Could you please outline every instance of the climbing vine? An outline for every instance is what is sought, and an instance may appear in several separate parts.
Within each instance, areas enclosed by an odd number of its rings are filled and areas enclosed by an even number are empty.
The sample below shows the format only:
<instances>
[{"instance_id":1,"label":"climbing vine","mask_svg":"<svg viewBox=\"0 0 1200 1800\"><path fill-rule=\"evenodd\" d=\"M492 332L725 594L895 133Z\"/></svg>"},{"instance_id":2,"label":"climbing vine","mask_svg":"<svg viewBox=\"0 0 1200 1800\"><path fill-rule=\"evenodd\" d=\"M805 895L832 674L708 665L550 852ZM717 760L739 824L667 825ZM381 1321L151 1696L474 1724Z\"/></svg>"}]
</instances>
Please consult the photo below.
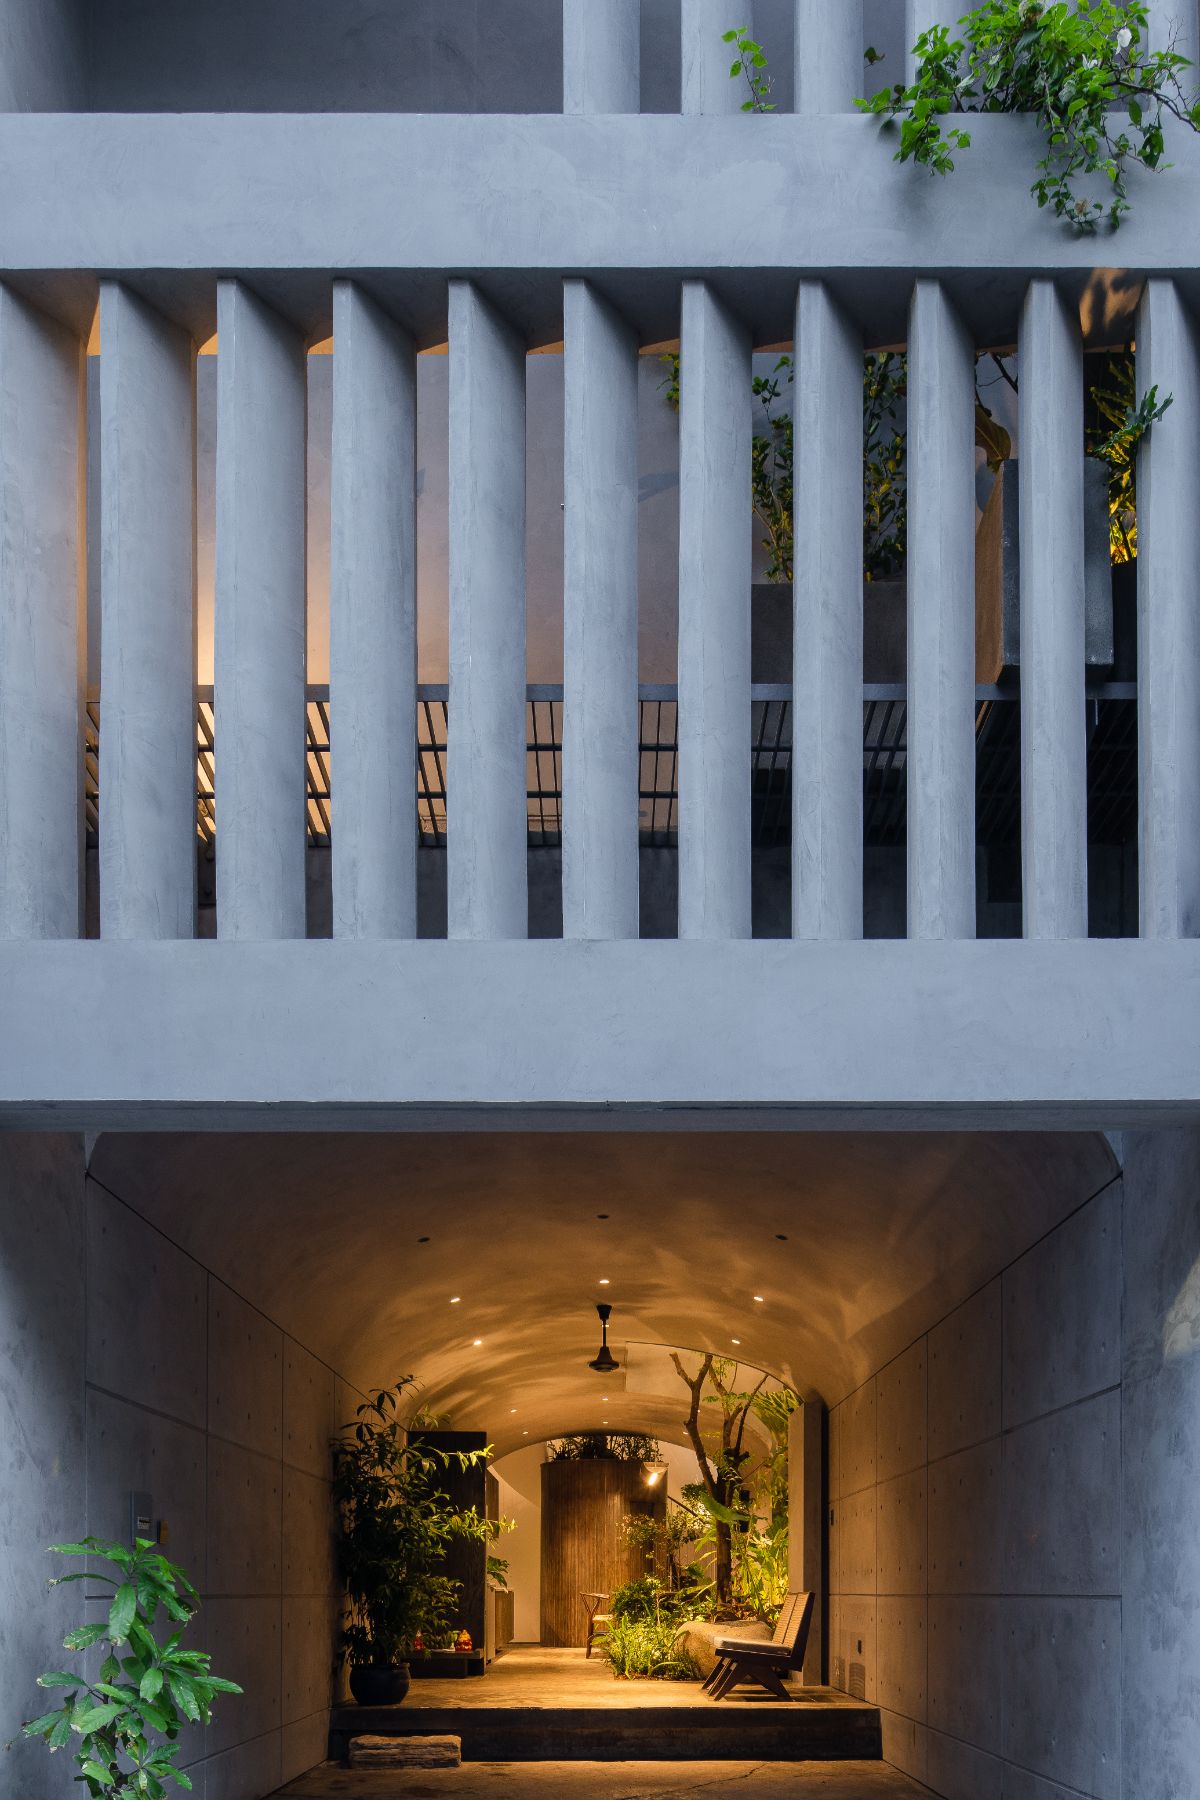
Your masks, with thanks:
<instances>
[{"instance_id":1,"label":"climbing vine","mask_svg":"<svg viewBox=\"0 0 1200 1800\"><path fill-rule=\"evenodd\" d=\"M1038 202L1081 233L1094 232L1104 220L1115 229L1130 209L1128 178L1132 164L1154 172L1166 168L1164 122L1169 115L1200 131L1200 101L1187 99L1180 78L1191 65L1175 48L1148 49L1146 0L988 0L958 20L958 32L940 24L921 34L914 48L917 64L915 81L898 83L856 103L867 112L901 123L896 161L913 161L942 176L953 172L955 154L971 147L971 134L956 120L972 113L1020 113L1035 115L1046 143L1031 190ZM1107 183L1107 200L1096 197L1096 182Z\"/></svg>"}]
</instances>

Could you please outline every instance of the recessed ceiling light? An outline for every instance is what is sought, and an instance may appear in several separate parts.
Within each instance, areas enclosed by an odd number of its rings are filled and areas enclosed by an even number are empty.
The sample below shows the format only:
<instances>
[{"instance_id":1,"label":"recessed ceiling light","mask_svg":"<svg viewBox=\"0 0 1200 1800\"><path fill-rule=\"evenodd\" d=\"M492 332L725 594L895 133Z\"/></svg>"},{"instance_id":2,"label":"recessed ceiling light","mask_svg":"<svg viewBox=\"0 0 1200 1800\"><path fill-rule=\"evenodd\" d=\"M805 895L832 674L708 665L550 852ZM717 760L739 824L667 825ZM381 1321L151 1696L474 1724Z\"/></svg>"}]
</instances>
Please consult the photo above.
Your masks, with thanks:
<instances>
[{"instance_id":1,"label":"recessed ceiling light","mask_svg":"<svg viewBox=\"0 0 1200 1800\"><path fill-rule=\"evenodd\" d=\"M473 1347L481 1347L484 1340L476 1338L478 1339L473 1340Z\"/></svg>"},{"instance_id":2,"label":"recessed ceiling light","mask_svg":"<svg viewBox=\"0 0 1200 1800\"><path fill-rule=\"evenodd\" d=\"M461 1303L461 1296L451 1296L449 1304L457 1304Z\"/></svg>"},{"instance_id":3,"label":"recessed ceiling light","mask_svg":"<svg viewBox=\"0 0 1200 1800\"><path fill-rule=\"evenodd\" d=\"M752 1297L756 1303L764 1303L764 1296L760 1294L756 1294Z\"/></svg>"},{"instance_id":4,"label":"recessed ceiling light","mask_svg":"<svg viewBox=\"0 0 1200 1800\"><path fill-rule=\"evenodd\" d=\"M600 1278L598 1285L611 1285L610 1278Z\"/></svg>"},{"instance_id":5,"label":"recessed ceiling light","mask_svg":"<svg viewBox=\"0 0 1200 1800\"><path fill-rule=\"evenodd\" d=\"M741 1340L737 1338L732 1338L731 1343L735 1346L740 1346Z\"/></svg>"},{"instance_id":6,"label":"recessed ceiling light","mask_svg":"<svg viewBox=\"0 0 1200 1800\"><path fill-rule=\"evenodd\" d=\"M522 1435L529 1435L529 1434L528 1430L523 1430Z\"/></svg>"},{"instance_id":7,"label":"recessed ceiling light","mask_svg":"<svg viewBox=\"0 0 1200 1800\"><path fill-rule=\"evenodd\" d=\"M510 1413L515 1415L518 1409L514 1407L510 1409Z\"/></svg>"},{"instance_id":8,"label":"recessed ceiling light","mask_svg":"<svg viewBox=\"0 0 1200 1800\"><path fill-rule=\"evenodd\" d=\"M603 1419L602 1422L603 1425L607 1425L609 1421L607 1419Z\"/></svg>"}]
</instances>

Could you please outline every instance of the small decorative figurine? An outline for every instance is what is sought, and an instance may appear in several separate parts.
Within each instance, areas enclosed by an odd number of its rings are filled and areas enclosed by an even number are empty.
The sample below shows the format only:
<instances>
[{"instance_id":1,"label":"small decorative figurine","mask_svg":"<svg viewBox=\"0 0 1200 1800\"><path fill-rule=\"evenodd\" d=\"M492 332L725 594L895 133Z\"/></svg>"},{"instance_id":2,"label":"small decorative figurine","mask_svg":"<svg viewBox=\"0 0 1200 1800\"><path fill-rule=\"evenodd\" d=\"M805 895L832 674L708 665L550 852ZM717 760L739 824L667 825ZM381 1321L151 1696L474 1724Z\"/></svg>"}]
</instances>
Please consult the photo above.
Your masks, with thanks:
<instances>
[{"instance_id":1,"label":"small decorative figurine","mask_svg":"<svg viewBox=\"0 0 1200 1800\"><path fill-rule=\"evenodd\" d=\"M469 1631L464 1628L459 1632L455 1642L454 1648L457 1653L467 1654L472 1653L473 1645Z\"/></svg>"},{"instance_id":2,"label":"small decorative figurine","mask_svg":"<svg viewBox=\"0 0 1200 1800\"><path fill-rule=\"evenodd\" d=\"M425 1650L425 1644L423 1634L419 1629L413 1640L412 1649L414 1654L424 1654Z\"/></svg>"}]
</instances>

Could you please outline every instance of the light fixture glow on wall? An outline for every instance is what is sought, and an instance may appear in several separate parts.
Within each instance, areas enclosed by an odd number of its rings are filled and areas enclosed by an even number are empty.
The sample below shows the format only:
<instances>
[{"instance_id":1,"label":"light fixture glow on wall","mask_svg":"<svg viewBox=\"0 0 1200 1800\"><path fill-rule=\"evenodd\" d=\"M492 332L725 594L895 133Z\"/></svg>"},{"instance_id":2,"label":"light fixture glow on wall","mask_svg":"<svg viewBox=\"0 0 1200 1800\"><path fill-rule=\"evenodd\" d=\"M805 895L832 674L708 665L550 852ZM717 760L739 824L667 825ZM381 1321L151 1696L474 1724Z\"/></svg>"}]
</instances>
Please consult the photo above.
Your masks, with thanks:
<instances>
[{"instance_id":1,"label":"light fixture glow on wall","mask_svg":"<svg viewBox=\"0 0 1200 1800\"><path fill-rule=\"evenodd\" d=\"M664 1463L651 1461L644 1464L644 1478L647 1486L652 1489L658 1487L667 1473L667 1465Z\"/></svg>"},{"instance_id":2,"label":"light fixture glow on wall","mask_svg":"<svg viewBox=\"0 0 1200 1800\"><path fill-rule=\"evenodd\" d=\"M613 1308L607 1303L597 1303L596 1310L602 1324L602 1342L596 1357L589 1363L589 1367L600 1373L611 1373L620 1366L608 1347L607 1338L608 1321Z\"/></svg>"}]
</instances>

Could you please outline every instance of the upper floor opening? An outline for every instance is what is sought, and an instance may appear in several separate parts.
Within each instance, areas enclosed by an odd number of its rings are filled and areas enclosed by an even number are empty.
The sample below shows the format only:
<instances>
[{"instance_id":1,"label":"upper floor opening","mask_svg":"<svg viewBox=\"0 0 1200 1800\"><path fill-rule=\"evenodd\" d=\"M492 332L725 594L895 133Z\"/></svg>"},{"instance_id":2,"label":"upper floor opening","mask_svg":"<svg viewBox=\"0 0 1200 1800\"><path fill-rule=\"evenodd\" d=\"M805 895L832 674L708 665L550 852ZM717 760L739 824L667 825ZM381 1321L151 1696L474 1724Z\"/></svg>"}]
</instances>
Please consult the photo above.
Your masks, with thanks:
<instances>
[{"instance_id":1,"label":"upper floor opening","mask_svg":"<svg viewBox=\"0 0 1200 1800\"><path fill-rule=\"evenodd\" d=\"M546 114L563 110L563 8L560 0L353 0L211 0L199 6L192 0L7 0L8 41L0 78L0 110L91 112L350 112ZM681 109L681 0L640 0L641 112L672 113ZM794 106L795 0L756 0L753 28L769 52L774 101L782 112ZM904 44L904 0L865 0L864 39L885 55L884 70L901 69ZM743 26L745 6L731 0L718 21L719 29Z\"/></svg>"}]
</instances>

